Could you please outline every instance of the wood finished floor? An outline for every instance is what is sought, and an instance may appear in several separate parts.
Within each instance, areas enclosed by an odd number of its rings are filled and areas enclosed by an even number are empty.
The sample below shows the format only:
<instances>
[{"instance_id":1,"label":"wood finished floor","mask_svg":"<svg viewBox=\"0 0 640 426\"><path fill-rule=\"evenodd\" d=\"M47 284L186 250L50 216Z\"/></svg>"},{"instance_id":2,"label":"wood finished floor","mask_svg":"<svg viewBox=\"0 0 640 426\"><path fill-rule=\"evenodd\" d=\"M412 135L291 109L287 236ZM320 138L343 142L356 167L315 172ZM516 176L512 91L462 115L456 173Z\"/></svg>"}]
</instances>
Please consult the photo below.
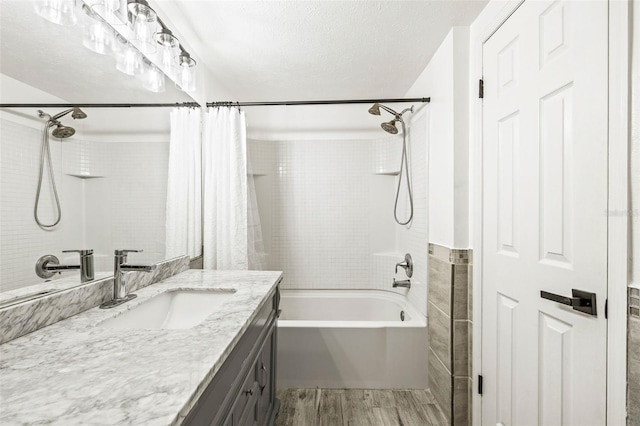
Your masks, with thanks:
<instances>
[{"instance_id":1,"label":"wood finished floor","mask_svg":"<svg viewBox=\"0 0 640 426\"><path fill-rule=\"evenodd\" d=\"M432 426L446 425L445 419L430 391L426 390L381 390L359 389L284 389L277 392L281 403L280 411L275 426Z\"/></svg>"}]
</instances>

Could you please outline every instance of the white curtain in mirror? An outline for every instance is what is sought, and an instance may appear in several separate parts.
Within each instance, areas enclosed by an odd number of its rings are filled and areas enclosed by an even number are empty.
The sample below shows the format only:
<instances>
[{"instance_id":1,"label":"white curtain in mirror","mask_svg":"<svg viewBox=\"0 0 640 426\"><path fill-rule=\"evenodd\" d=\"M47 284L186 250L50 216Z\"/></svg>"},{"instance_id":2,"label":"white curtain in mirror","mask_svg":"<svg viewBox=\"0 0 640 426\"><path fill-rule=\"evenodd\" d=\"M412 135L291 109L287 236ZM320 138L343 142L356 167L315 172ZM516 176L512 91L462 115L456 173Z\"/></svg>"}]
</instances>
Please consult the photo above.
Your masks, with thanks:
<instances>
[{"instance_id":1,"label":"white curtain in mirror","mask_svg":"<svg viewBox=\"0 0 640 426\"><path fill-rule=\"evenodd\" d=\"M201 199L202 195L201 164L201 121L202 115L200 109L186 108L174 108L170 116L171 125L166 210L166 257L170 258L187 254L193 258L201 255L202 247L202 216Z\"/></svg>"},{"instance_id":2,"label":"white curtain in mirror","mask_svg":"<svg viewBox=\"0 0 640 426\"><path fill-rule=\"evenodd\" d=\"M210 108L205 115L203 150L203 226L204 268L232 270L261 269L264 255L262 247L262 238L255 194L253 187L253 176L249 174L247 158L246 125L244 112L236 108Z\"/></svg>"}]
</instances>

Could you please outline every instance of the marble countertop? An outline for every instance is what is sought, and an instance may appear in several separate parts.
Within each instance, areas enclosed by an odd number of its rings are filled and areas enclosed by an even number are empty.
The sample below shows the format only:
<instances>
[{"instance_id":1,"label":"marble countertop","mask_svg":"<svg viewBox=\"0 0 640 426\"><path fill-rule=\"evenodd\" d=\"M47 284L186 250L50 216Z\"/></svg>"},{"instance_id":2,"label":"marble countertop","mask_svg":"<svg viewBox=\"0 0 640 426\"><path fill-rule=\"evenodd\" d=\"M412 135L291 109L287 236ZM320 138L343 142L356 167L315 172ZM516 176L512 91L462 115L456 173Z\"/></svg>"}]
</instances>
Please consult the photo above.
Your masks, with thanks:
<instances>
[{"instance_id":1,"label":"marble countertop","mask_svg":"<svg viewBox=\"0 0 640 426\"><path fill-rule=\"evenodd\" d=\"M0 346L0 424L148 424L157 425L180 424L234 347L275 285L282 273L270 271L217 271L189 270L137 291L137 299L108 310L95 308L6 343ZM185 288L216 288L237 290L226 304L200 324L190 329L174 330L116 330L99 327L100 323L140 304L166 290Z\"/></svg>"}]
</instances>

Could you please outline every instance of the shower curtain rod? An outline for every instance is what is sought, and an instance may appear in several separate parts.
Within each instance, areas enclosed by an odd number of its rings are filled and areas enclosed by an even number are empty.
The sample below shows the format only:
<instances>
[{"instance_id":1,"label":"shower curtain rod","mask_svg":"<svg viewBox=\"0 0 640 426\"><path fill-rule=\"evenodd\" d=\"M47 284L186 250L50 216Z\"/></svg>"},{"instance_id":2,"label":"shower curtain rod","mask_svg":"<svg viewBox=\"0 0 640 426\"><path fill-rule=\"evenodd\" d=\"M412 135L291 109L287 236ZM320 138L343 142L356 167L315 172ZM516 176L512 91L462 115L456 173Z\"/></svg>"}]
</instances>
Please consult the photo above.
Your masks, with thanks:
<instances>
[{"instance_id":1,"label":"shower curtain rod","mask_svg":"<svg viewBox=\"0 0 640 426\"><path fill-rule=\"evenodd\" d=\"M0 104L0 108L70 108L74 107L83 108L122 108L173 107L201 107L197 102L183 102L181 103L137 103L133 104L121 103L6 103Z\"/></svg>"},{"instance_id":2,"label":"shower curtain rod","mask_svg":"<svg viewBox=\"0 0 640 426\"><path fill-rule=\"evenodd\" d=\"M207 102L206 106L211 107L234 106L239 107L262 106L287 106L320 105L359 104L386 103L406 103L413 102L430 103L430 97L423 97L421 98L399 98L377 99L335 100L290 101L258 102L234 102L230 101L218 102ZM181 103L133 103L129 104L125 103L4 103L0 104L0 108L70 108L74 107L83 108L139 108L162 107L200 107L200 104L193 102L183 102Z\"/></svg>"},{"instance_id":3,"label":"shower curtain rod","mask_svg":"<svg viewBox=\"0 0 640 426\"><path fill-rule=\"evenodd\" d=\"M413 102L430 103L430 97L423 97L421 98L402 98L380 99L373 99L329 100L297 101L284 101L262 102L234 102L230 101L226 102L208 102L207 107L232 106L246 107L249 106L289 106L312 105L327 105L350 104L392 103L404 103Z\"/></svg>"}]
</instances>

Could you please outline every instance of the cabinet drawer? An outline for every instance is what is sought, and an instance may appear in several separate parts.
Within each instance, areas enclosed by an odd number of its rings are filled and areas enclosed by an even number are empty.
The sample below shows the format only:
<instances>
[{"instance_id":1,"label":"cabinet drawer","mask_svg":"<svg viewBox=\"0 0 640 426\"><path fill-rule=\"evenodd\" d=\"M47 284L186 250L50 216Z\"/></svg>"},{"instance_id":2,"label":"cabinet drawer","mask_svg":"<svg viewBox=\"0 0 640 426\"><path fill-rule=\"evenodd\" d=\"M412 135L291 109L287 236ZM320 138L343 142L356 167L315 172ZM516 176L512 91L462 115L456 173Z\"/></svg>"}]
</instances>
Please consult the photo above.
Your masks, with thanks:
<instances>
[{"instance_id":1,"label":"cabinet drawer","mask_svg":"<svg viewBox=\"0 0 640 426\"><path fill-rule=\"evenodd\" d=\"M233 416L234 421L233 422L234 426L248 424L253 424L255 417L255 411L259 393L258 386L256 379L256 371L255 366L250 370L240 389L240 391L235 402L234 403L231 411Z\"/></svg>"}]
</instances>

